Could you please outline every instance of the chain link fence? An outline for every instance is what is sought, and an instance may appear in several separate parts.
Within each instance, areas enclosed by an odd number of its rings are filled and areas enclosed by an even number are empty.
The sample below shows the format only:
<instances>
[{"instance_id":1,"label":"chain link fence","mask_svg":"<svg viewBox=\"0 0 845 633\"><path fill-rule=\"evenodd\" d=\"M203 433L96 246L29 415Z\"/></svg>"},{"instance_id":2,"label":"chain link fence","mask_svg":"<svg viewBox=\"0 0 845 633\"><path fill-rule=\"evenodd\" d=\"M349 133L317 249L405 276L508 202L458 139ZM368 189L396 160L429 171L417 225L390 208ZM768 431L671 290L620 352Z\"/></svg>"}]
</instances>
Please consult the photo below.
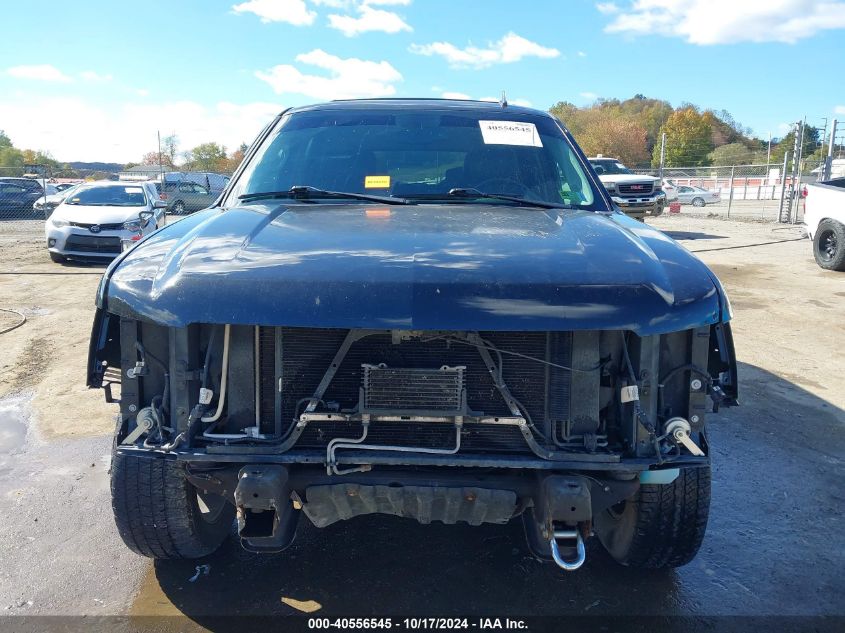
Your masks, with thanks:
<instances>
[{"instance_id":1,"label":"chain link fence","mask_svg":"<svg viewBox=\"0 0 845 633\"><path fill-rule=\"evenodd\" d=\"M680 205L680 213L773 222L782 221L797 223L803 220L803 185L817 180L821 161L803 161L798 174L793 174L789 161L779 164L759 164L720 166L664 168L662 174L665 182L675 188L669 198L676 196ZM633 169L636 173L660 177L660 169Z\"/></svg>"}]
</instances>

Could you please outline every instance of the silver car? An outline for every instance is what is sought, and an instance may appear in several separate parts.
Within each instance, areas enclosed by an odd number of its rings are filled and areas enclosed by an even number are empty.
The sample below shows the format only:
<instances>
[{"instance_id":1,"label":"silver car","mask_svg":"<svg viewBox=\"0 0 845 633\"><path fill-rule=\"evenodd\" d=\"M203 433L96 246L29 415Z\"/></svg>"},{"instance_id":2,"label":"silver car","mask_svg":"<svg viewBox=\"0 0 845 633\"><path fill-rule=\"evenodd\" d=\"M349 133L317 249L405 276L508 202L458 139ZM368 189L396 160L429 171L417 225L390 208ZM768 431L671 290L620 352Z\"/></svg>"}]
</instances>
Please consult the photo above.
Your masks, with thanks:
<instances>
[{"instance_id":1,"label":"silver car","mask_svg":"<svg viewBox=\"0 0 845 633\"><path fill-rule=\"evenodd\" d=\"M169 212L176 215L183 215L209 207L216 199L218 195L202 185L189 181L167 181L163 183L158 182L154 183L161 199L166 201Z\"/></svg>"},{"instance_id":2,"label":"silver car","mask_svg":"<svg viewBox=\"0 0 845 633\"><path fill-rule=\"evenodd\" d=\"M677 200L682 204L690 204L696 207L703 207L709 204L718 204L721 200L721 193L715 192L699 187L682 185L677 187Z\"/></svg>"}]
</instances>

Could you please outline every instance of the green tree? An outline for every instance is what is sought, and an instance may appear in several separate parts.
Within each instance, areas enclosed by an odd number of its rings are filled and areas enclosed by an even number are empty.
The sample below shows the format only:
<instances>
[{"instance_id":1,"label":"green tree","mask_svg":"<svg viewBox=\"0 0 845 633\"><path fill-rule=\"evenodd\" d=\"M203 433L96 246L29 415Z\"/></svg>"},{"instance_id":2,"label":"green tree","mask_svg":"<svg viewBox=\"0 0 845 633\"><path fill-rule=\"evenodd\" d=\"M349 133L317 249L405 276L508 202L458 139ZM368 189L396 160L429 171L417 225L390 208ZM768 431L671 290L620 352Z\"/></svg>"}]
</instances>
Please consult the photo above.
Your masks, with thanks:
<instances>
[{"instance_id":1,"label":"green tree","mask_svg":"<svg viewBox=\"0 0 845 633\"><path fill-rule=\"evenodd\" d=\"M216 171L226 167L227 159L226 151L225 147L214 142L208 142L197 146L186 153L186 163L185 167L190 170L199 171Z\"/></svg>"},{"instance_id":2,"label":"green tree","mask_svg":"<svg viewBox=\"0 0 845 633\"><path fill-rule=\"evenodd\" d=\"M722 166L723 165L738 165L755 163L759 158L759 153L740 142L729 143L716 148L708 155L712 165ZM763 162L765 162L765 152L763 155Z\"/></svg>"},{"instance_id":3,"label":"green tree","mask_svg":"<svg viewBox=\"0 0 845 633\"><path fill-rule=\"evenodd\" d=\"M694 106L687 106L681 109L676 110L670 115L660 131L666 135L665 167L704 166L709 163L708 155L714 148L712 137L712 126ZM654 146L652 162L653 166L658 166L660 162L660 143Z\"/></svg>"},{"instance_id":4,"label":"green tree","mask_svg":"<svg viewBox=\"0 0 845 633\"><path fill-rule=\"evenodd\" d=\"M795 130L794 128L776 143L773 143L771 158L771 163L782 163L784 158L785 152L789 151L791 156L794 150L795 140ZM820 143L820 130L813 126L805 126L804 137L802 152L804 157L813 155Z\"/></svg>"}]
</instances>

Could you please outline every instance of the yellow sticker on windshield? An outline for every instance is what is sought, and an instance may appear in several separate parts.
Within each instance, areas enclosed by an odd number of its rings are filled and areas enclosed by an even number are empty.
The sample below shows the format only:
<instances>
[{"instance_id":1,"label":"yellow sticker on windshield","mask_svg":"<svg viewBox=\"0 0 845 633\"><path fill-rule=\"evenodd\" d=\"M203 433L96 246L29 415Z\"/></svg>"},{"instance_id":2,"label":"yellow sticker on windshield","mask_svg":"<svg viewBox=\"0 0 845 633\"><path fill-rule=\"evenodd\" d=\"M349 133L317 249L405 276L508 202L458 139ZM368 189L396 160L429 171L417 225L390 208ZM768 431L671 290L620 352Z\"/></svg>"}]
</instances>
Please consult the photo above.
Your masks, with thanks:
<instances>
[{"instance_id":1,"label":"yellow sticker on windshield","mask_svg":"<svg viewBox=\"0 0 845 633\"><path fill-rule=\"evenodd\" d=\"M390 188L391 179L389 175L385 175L381 176L366 176L364 186L368 189L386 189Z\"/></svg>"}]
</instances>

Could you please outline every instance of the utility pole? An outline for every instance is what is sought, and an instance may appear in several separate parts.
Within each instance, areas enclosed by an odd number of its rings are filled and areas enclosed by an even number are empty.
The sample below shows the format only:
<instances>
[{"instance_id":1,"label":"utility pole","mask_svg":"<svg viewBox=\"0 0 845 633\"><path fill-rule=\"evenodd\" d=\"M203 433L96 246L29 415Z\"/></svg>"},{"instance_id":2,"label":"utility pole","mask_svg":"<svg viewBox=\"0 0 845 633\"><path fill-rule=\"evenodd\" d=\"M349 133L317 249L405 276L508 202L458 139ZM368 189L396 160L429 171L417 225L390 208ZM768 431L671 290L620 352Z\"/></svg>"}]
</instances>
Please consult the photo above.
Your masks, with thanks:
<instances>
[{"instance_id":1,"label":"utility pole","mask_svg":"<svg viewBox=\"0 0 845 633\"><path fill-rule=\"evenodd\" d=\"M664 172L665 153L666 145L666 134L667 133L663 132L661 138L661 150L660 154L659 175L661 181L663 180Z\"/></svg>"},{"instance_id":2,"label":"utility pole","mask_svg":"<svg viewBox=\"0 0 845 633\"><path fill-rule=\"evenodd\" d=\"M820 174L820 180L827 180L831 179L833 154L835 147L835 142L837 131L838 122L835 118L831 124L831 129L828 149L823 168Z\"/></svg>"},{"instance_id":3,"label":"utility pole","mask_svg":"<svg viewBox=\"0 0 845 633\"><path fill-rule=\"evenodd\" d=\"M164 179L163 175L162 154L160 131L157 130L158 148L158 159L160 171L160 176L162 184L162 189L163 187Z\"/></svg>"},{"instance_id":4,"label":"utility pole","mask_svg":"<svg viewBox=\"0 0 845 633\"><path fill-rule=\"evenodd\" d=\"M767 167L770 162L771 154L772 133L770 131L768 134L768 138L767 159Z\"/></svg>"}]
</instances>

